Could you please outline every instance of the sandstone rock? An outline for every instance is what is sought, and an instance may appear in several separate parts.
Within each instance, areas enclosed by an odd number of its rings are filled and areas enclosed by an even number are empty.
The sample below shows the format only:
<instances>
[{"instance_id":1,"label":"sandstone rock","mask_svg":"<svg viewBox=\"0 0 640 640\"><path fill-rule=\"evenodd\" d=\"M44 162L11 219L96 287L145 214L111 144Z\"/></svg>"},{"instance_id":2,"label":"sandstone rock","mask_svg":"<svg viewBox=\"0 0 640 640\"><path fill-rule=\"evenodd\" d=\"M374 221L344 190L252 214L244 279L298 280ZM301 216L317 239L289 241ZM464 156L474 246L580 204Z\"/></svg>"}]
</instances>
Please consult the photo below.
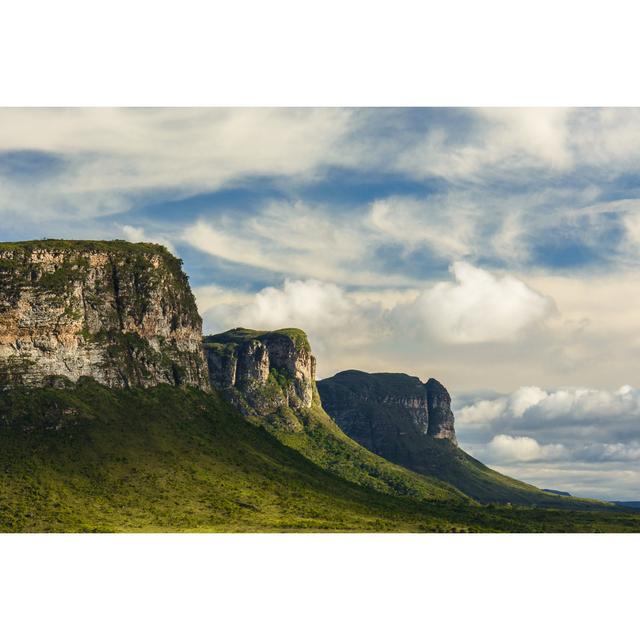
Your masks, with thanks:
<instances>
[{"instance_id":1,"label":"sandstone rock","mask_svg":"<svg viewBox=\"0 0 640 640\"><path fill-rule=\"evenodd\" d=\"M266 332L237 328L221 334L206 337L204 341L211 385L221 391L244 415L266 417L284 406L294 411L312 407L314 389L315 361L304 333L296 329L288 329Z\"/></svg>"},{"instance_id":2,"label":"sandstone rock","mask_svg":"<svg viewBox=\"0 0 640 640\"><path fill-rule=\"evenodd\" d=\"M46 240L16 243L0 243L0 388L19 384L43 386L60 376L75 382L82 376L89 376L110 387L152 386L162 383L210 388L201 343L201 320L180 261L159 245L126 243L121 241L103 242Z\"/></svg>"}]
</instances>

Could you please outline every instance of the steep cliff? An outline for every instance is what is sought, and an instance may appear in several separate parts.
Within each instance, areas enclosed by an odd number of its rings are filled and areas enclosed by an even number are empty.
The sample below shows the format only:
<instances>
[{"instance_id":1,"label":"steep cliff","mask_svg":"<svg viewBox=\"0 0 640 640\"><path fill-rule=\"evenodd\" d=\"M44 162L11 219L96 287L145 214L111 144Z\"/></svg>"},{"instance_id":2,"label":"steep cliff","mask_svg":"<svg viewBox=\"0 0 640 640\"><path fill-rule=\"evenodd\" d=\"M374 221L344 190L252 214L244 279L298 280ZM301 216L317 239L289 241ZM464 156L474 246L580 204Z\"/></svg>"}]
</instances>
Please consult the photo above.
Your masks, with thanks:
<instances>
[{"instance_id":1,"label":"steep cliff","mask_svg":"<svg viewBox=\"0 0 640 640\"><path fill-rule=\"evenodd\" d=\"M580 508L584 504L579 501L546 493L530 485L497 473L469 455L457 446L450 396L445 387L433 378L423 385L418 378L399 373L387 373L371 374L350 369L318 382L317 387L324 408L347 435L381 457L425 475L443 480L480 502L533 504L569 508Z\"/></svg>"},{"instance_id":2,"label":"steep cliff","mask_svg":"<svg viewBox=\"0 0 640 640\"><path fill-rule=\"evenodd\" d=\"M427 394L427 407L429 419L428 435L438 439L445 439L457 445L454 426L454 415L451 409L451 398L447 390L440 382L431 377L424 386Z\"/></svg>"},{"instance_id":3,"label":"steep cliff","mask_svg":"<svg viewBox=\"0 0 640 640\"><path fill-rule=\"evenodd\" d=\"M253 422L262 425L284 444L298 451L318 465L350 481L388 493L425 499L449 499L458 501L465 498L452 487L434 478L426 478L382 459L347 436L323 410L317 391L315 379L315 362L306 335L300 329L284 329L276 331L261 331L239 328L220 334L206 337L204 342L211 384L222 393L225 398Z\"/></svg>"},{"instance_id":4,"label":"steep cliff","mask_svg":"<svg viewBox=\"0 0 640 640\"><path fill-rule=\"evenodd\" d=\"M14 243L0 243L0 388L22 385L33 386L61 385L67 379L74 382L83 376L89 376L101 383L113 388L150 387L162 383L210 388L201 344L201 320L180 261L159 245L123 242L46 240Z\"/></svg>"},{"instance_id":5,"label":"steep cliff","mask_svg":"<svg viewBox=\"0 0 640 640\"><path fill-rule=\"evenodd\" d=\"M354 370L349 370L319 382L318 387L325 410L351 437L379 455L407 464L412 460L422 441L429 438L445 439L456 445L453 414L450 408L451 399L447 391L437 380L431 379L424 385L418 378L403 374L380 373L372 374Z\"/></svg>"},{"instance_id":6,"label":"steep cliff","mask_svg":"<svg viewBox=\"0 0 640 640\"><path fill-rule=\"evenodd\" d=\"M275 414L287 416L283 409L299 410L311 408L313 401L315 373L315 359L311 352L306 335L298 329L285 329L268 332L261 332L242 328L238 328L218 335L205 338L205 349L209 370L211 384L222 391L230 402L246 416L270 417Z\"/></svg>"}]
</instances>

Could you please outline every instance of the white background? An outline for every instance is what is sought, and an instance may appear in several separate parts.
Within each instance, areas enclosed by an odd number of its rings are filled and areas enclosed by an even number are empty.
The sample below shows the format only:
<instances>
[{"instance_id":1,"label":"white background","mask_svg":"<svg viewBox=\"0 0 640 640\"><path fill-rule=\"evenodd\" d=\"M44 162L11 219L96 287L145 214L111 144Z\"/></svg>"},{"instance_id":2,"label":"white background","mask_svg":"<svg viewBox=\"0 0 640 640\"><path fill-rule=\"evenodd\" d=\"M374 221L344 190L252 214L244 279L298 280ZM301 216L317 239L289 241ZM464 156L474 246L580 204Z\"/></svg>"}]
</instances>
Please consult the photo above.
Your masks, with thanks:
<instances>
[{"instance_id":1,"label":"white background","mask_svg":"<svg viewBox=\"0 0 640 640\"><path fill-rule=\"evenodd\" d=\"M637 36L638 17L632 2L505 1L391 2L180 1L34 2L0 4L0 105L327 105L638 105ZM636 627L640 536L507 535L308 535L0 536L0 629L4 638L378 638L619 638Z\"/></svg>"}]
</instances>

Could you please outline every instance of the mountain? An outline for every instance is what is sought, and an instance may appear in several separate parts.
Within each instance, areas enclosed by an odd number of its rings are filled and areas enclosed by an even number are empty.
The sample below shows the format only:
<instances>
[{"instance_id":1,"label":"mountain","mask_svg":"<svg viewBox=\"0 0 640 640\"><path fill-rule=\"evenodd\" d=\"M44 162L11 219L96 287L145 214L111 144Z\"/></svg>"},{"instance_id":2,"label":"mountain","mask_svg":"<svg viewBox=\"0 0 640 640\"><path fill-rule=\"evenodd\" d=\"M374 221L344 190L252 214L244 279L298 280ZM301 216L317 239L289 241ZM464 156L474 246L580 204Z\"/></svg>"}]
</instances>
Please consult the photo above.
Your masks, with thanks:
<instances>
[{"instance_id":1,"label":"mountain","mask_svg":"<svg viewBox=\"0 0 640 640\"><path fill-rule=\"evenodd\" d=\"M109 387L124 388L135 386L148 387L162 383L210 388L201 346L201 320L180 261L159 245L118 242L48 240L0 244L0 388L18 385L40 386L54 384L60 377L76 382L81 376L89 376Z\"/></svg>"},{"instance_id":2,"label":"mountain","mask_svg":"<svg viewBox=\"0 0 640 640\"><path fill-rule=\"evenodd\" d=\"M345 479L386 493L428 500L445 500L470 501L467 497L453 487L433 477L427 478L377 456L347 436L324 411L320 403L315 380L315 361L306 335L302 330L292 328L273 331L260 331L242 328L237 328L224 333L205 337L204 344L212 387L220 391L227 400L251 421L264 427L282 443L296 450L321 467Z\"/></svg>"},{"instance_id":3,"label":"mountain","mask_svg":"<svg viewBox=\"0 0 640 640\"><path fill-rule=\"evenodd\" d=\"M492 470L460 449L456 444L454 417L450 407L451 399L446 389L436 379L429 379L425 385L418 378L400 373L367 373L350 369L318 382L317 387L324 408L346 434L379 456L429 477L435 477L455 487L465 494L482 503L508 503L566 508L590 508L593 501L566 498L551 494Z\"/></svg>"},{"instance_id":4,"label":"mountain","mask_svg":"<svg viewBox=\"0 0 640 640\"><path fill-rule=\"evenodd\" d=\"M633 509L640 509L640 501L614 501L613 504L623 507Z\"/></svg>"},{"instance_id":5,"label":"mountain","mask_svg":"<svg viewBox=\"0 0 640 640\"><path fill-rule=\"evenodd\" d=\"M158 245L53 240L0 244L0 531L625 531L640 530L640 517L627 510L575 511L496 505L482 507L446 481L390 463L348 438L322 409L314 378L315 363L305 335L299 330L264 332L237 330L201 341L201 321L181 263ZM443 390L434 387L435 396L427 397L428 440L455 450L452 419Z\"/></svg>"}]
</instances>

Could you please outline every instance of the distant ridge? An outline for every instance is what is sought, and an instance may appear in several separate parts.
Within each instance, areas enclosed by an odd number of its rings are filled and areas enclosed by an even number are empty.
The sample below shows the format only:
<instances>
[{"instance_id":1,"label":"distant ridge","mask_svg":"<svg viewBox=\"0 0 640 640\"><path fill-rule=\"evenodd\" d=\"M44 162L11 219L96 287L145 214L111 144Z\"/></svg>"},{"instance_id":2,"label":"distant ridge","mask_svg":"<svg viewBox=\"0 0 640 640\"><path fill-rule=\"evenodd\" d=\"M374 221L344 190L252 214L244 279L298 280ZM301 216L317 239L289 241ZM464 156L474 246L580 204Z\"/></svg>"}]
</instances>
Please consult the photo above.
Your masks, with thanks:
<instances>
[{"instance_id":1,"label":"distant ridge","mask_svg":"<svg viewBox=\"0 0 640 640\"><path fill-rule=\"evenodd\" d=\"M613 504L623 507L627 508L636 509L640 509L640 501L613 501Z\"/></svg>"}]
</instances>

